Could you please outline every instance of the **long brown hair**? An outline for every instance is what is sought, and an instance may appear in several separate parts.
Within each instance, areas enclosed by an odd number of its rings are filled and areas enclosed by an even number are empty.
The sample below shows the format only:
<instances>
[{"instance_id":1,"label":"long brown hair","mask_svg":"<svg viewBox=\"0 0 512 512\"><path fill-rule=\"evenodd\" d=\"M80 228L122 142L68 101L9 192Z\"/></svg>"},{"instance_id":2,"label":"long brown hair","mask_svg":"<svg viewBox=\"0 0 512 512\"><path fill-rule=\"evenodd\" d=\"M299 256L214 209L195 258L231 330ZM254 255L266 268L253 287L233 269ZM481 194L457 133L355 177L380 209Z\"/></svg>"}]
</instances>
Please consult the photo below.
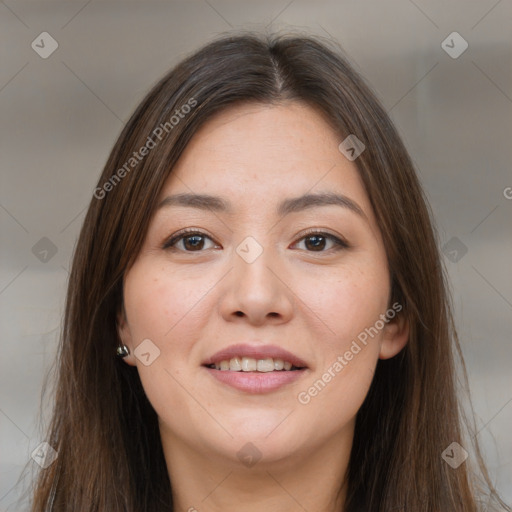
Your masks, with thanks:
<instances>
[{"instance_id":1,"label":"long brown hair","mask_svg":"<svg viewBox=\"0 0 512 512\"><path fill-rule=\"evenodd\" d=\"M59 454L54 463L39 472L33 493L32 511L172 512L171 486L162 450L156 414L145 395L136 369L114 357L119 341L115 317L122 307L122 280L139 252L163 184L191 137L205 121L217 112L241 102L276 104L291 101L305 102L322 112L341 140L354 133L367 147L355 162L381 228L392 278L392 303L399 301L410 324L410 340L395 358L379 360L371 387L357 417L348 475L348 494L344 512L438 511L477 512L482 498L511 510L496 494L482 461L477 442L469 459L454 470L440 456L453 441L467 448L456 386L455 356L462 357L453 322L445 278L429 208L407 152L389 118L370 89L331 43L310 37L266 37L244 34L219 38L191 55L160 80L138 107L115 143L91 200L74 253L60 343L53 414L45 439ZM143 145L150 149L141 156Z\"/></svg>"}]
</instances>

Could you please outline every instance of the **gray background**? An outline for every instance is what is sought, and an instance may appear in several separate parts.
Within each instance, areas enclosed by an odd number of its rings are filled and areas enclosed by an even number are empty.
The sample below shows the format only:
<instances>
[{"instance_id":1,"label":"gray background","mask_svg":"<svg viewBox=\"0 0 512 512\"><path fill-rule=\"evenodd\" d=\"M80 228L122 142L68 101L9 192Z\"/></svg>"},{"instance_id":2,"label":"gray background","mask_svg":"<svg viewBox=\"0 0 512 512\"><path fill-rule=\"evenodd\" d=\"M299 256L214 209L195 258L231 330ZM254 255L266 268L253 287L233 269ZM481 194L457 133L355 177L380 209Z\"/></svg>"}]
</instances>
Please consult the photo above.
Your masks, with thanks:
<instances>
[{"instance_id":1,"label":"gray background","mask_svg":"<svg viewBox=\"0 0 512 512\"><path fill-rule=\"evenodd\" d=\"M512 502L512 397L511 354L512 299L511 258L512 177L510 170L512 155L512 0L456 0L326 1L280 0L255 2L219 0L165 1L67 1L63 2L7 0L0 2L0 126L1 166L0 217L2 263L0 269L0 382L0 510L13 510L21 485L15 486L22 468L42 440L36 421L42 383L53 361L62 314L70 258L91 194L110 150L124 123L152 84L186 54L221 33L234 30L300 31L337 39L359 72L367 78L399 129L411 153L434 211L447 267L452 284L458 328L468 370L477 427L493 480L508 503ZM456 30L470 46L457 58L449 57L441 43ZM45 60L30 46L46 31L58 42L58 49ZM446 40L454 52L461 48L460 40Z\"/></svg>"}]
</instances>

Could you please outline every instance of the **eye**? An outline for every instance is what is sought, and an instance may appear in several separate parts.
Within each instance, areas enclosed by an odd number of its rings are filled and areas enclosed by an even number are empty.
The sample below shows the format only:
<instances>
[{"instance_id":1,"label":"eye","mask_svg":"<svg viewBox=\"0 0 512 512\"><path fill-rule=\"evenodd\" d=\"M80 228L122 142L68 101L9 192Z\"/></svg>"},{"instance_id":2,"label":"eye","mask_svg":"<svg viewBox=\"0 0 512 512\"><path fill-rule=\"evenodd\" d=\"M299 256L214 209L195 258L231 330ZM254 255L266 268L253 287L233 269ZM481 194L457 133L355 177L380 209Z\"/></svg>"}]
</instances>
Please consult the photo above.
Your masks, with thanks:
<instances>
[{"instance_id":1,"label":"eye","mask_svg":"<svg viewBox=\"0 0 512 512\"><path fill-rule=\"evenodd\" d=\"M180 231L174 235L164 243L163 249L178 250L184 252L200 252L204 249L213 248L211 247L205 247L205 239L213 243L213 247L218 247L209 236L202 232L192 229ZM345 249L350 247L348 243L338 237L326 232L313 230L306 233L295 245L301 242L305 242L305 249L309 252L326 252L330 249L337 250ZM330 242L331 246L327 247Z\"/></svg>"},{"instance_id":2,"label":"eye","mask_svg":"<svg viewBox=\"0 0 512 512\"><path fill-rule=\"evenodd\" d=\"M306 233L299 241L300 242L304 241L305 243L306 250L310 252L327 252L329 249L338 250L349 248L349 244L345 241L329 233L313 230ZM331 247L327 247L327 250L324 250L329 243L331 242Z\"/></svg>"},{"instance_id":3,"label":"eye","mask_svg":"<svg viewBox=\"0 0 512 512\"><path fill-rule=\"evenodd\" d=\"M205 247L205 238L213 242L211 238L202 232L190 229L188 230L184 230L174 235L163 244L163 249L178 250L185 252L201 252ZM178 247L181 242L183 242L182 246ZM207 250L210 247L206 247Z\"/></svg>"}]
</instances>

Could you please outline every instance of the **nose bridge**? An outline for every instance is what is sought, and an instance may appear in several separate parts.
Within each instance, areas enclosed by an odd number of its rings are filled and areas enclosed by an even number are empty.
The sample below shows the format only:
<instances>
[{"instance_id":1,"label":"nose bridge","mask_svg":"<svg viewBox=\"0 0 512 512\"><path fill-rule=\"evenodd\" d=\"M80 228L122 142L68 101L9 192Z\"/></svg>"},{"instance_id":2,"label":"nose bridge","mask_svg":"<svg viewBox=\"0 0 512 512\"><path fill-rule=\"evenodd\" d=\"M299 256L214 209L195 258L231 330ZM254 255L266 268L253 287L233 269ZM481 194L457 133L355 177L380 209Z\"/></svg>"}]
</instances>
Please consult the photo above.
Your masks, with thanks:
<instances>
[{"instance_id":1,"label":"nose bridge","mask_svg":"<svg viewBox=\"0 0 512 512\"><path fill-rule=\"evenodd\" d=\"M228 291L222 304L223 314L229 317L238 316L242 313L251 321L260 323L267 317L280 317L282 320L289 317L292 309L291 292L284 283L285 279L279 278L280 266L277 252L269 243L270 236L259 235L261 242L254 236L248 236L239 243L232 255L232 264L233 270Z\"/></svg>"},{"instance_id":2,"label":"nose bridge","mask_svg":"<svg viewBox=\"0 0 512 512\"><path fill-rule=\"evenodd\" d=\"M233 262L235 273L235 279L239 288L248 284L252 290L263 291L267 293L274 287L273 281L275 277L271 269L277 262L277 256L269 243L269 236L259 235L258 237L260 241L254 236L248 236L241 241L236 248L233 257Z\"/></svg>"}]
</instances>

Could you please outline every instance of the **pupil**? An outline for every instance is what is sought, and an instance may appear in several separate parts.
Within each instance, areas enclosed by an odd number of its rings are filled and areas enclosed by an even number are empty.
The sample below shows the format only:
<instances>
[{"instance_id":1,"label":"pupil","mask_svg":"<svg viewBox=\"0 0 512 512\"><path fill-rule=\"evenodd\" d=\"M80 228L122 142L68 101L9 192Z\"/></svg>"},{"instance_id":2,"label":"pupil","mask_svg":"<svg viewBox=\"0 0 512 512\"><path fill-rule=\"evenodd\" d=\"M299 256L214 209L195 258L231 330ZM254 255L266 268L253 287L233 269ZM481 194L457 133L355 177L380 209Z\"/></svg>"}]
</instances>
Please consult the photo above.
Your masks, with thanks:
<instances>
[{"instance_id":1,"label":"pupil","mask_svg":"<svg viewBox=\"0 0 512 512\"><path fill-rule=\"evenodd\" d=\"M192 235L194 236L189 236L185 238L185 246L188 248L194 248L192 249L202 248L203 244L204 244L204 240L201 239L204 237L197 235ZM196 240L191 244L190 245L190 240Z\"/></svg>"},{"instance_id":2,"label":"pupil","mask_svg":"<svg viewBox=\"0 0 512 512\"><path fill-rule=\"evenodd\" d=\"M314 249L320 249L324 248L325 244L325 237L320 236L316 235L315 235L308 237L306 240L306 245L309 249L311 247ZM313 240L313 244L308 243L308 241L310 241Z\"/></svg>"}]
</instances>

